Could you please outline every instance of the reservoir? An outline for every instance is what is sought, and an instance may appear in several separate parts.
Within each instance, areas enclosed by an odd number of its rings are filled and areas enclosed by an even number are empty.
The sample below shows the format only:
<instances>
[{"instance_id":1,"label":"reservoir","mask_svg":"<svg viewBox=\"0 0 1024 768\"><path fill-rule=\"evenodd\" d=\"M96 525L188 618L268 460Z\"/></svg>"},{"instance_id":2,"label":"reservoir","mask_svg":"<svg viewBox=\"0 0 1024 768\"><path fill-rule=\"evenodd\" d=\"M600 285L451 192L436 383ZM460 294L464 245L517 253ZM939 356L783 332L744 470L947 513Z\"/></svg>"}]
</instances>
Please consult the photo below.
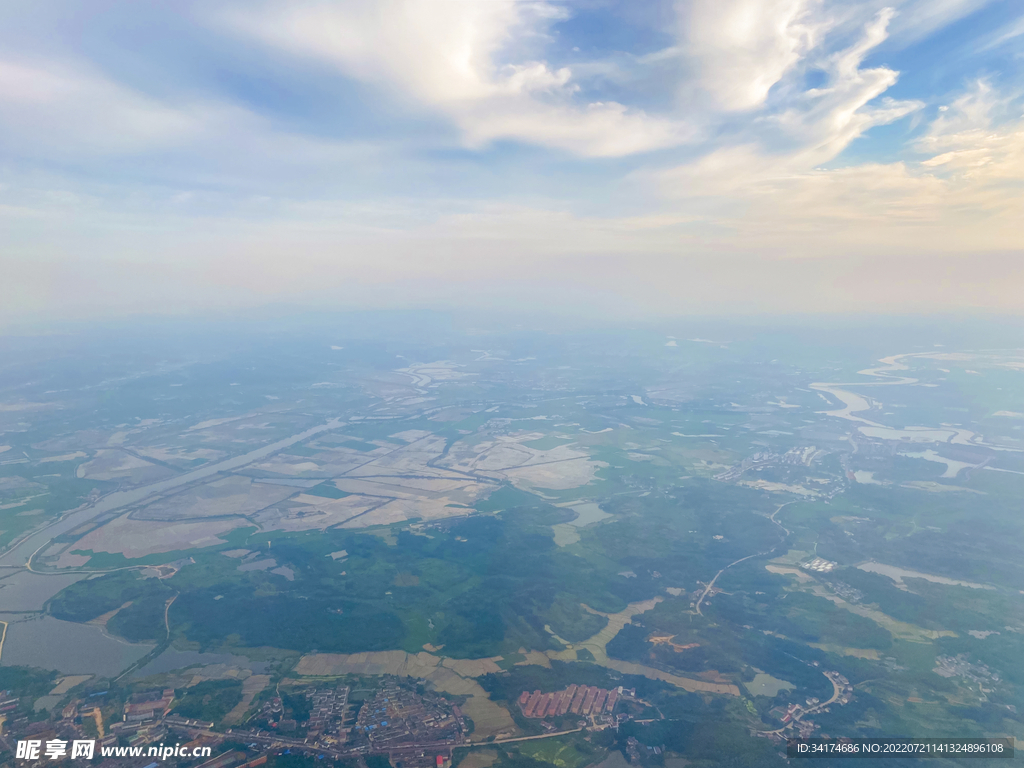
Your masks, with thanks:
<instances>
[{"instance_id":1,"label":"reservoir","mask_svg":"<svg viewBox=\"0 0 1024 768\"><path fill-rule=\"evenodd\" d=\"M109 635L98 625L74 623L37 615L29 618L18 614L0 614L0 619L9 622L0 662L5 666L15 665L53 669L66 674L92 674L103 677L113 677L153 649L153 644L135 644Z\"/></svg>"}]
</instances>

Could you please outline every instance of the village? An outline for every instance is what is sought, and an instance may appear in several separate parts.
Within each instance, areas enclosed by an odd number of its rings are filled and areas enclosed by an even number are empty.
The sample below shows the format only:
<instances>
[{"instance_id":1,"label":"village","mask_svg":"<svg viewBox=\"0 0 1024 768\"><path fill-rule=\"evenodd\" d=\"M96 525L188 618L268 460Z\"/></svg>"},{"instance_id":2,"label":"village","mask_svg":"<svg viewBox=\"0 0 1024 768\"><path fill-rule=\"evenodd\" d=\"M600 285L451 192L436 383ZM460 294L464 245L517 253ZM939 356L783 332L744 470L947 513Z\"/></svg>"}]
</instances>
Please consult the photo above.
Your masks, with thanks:
<instances>
[{"instance_id":1,"label":"village","mask_svg":"<svg viewBox=\"0 0 1024 768\"><path fill-rule=\"evenodd\" d=\"M791 703L785 707L774 707L770 713L784 724L779 729L768 731L752 731L753 735L770 738L774 741L781 741L785 738L793 736L809 738L819 726L807 716L821 712L828 713L832 705L844 706L851 701L854 689L847 678L838 672L829 670L823 673L833 686L833 695L824 702L815 697L807 698L804 704Z\"/></svg>"}]
</instances>

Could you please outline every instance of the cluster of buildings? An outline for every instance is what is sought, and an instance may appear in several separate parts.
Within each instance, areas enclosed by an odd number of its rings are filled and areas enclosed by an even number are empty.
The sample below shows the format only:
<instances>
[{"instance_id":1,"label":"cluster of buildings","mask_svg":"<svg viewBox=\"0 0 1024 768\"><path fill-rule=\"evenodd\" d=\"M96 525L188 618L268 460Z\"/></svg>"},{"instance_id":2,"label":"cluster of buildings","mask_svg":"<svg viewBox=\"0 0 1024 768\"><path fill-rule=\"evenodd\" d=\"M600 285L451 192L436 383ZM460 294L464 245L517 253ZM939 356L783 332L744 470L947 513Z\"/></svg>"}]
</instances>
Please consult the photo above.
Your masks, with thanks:
<instances>
[{"instance_id":1,"label":"cluster of buildings","mask_svg":"<svg viewBox=\"0 0 1024 768\"><path fill-rule=\"evenodd\" d=\"M125 703L124 712L124 722L129 723L144 722L165 716L169 711L174 699L174 689L168 689L148 691L131 695Z\"/></svg>"},{"instance_id":2,"label":"cluster of buildings","mask_svg":"<svg viewBox=\"0 0 1024 768\"><path fill-rule=\"evenodd\" d=\"M780 707L773 708L770 713L782 721L782 727L776 730L767 732L757 732L756 735L770 737L778 740L796 735L802 738L809 738L818 727L808 716L821 712L829 713L832 704L847 705L853 697L853 688L848 679L839 672L830 670L823 673L833 686L833 696L823 703L816 697L807 698L804 704L791 703L784 709Z\"/></svg>"},{"instance_id":3,"label":"cluster of buildings","mask_svg":"<svg viewBox=\"0 0 1024 768\"><path fill-rule=\"evenodd\" d=\"M78 705L80 718L94 718L97 731L102 740L112 744L122 742L130 746L143 746L164 741L168 738L169 726L166 721L174 700L174 689L168 688L140 692L129 696L124 705L121 721L104 724L99 703L93 704L86 702Z\"/></svg>"},{"instance_id":4,"label":"cluster of buildings","mask_svg":"<svg viewBox=\"0 0 1024 768\"><path fill-rule=\"evenodd\" d=\"M323 687L307 690L305 694L310 706L308 717L300 722L293 721L279 696L271 697L249 722L260 727L250 730L235 729L229 732L232 739L260 748L273 746L302 754L359 760L367 754L387 754L392 763L407 768L446 768L450 763L452 749L466 742L467 727L460 709L441 695L423 690L397 677L385 676L370 698L364 700L361 707L351 701L349 686Z\"/></svg>"},{"instance_id":5,"label":"cluster of buildings","mask_svg":"<svg viewBox=\"0 0 1024 768\"><path fill-rule=\"evenodd\" d=\"M214 731L215 723L173 715L174 689L157 689L131 694L121 707L117 691L103 691L69 703L57 717L35 722L20 714L19 699L0 691L0 718L7 718L0 733L0 749L13 749L20 740L44 745L52 741L90 740L99 765L101 748L142 748L134 754L110 759L114 768L149 768L177 764L178 760L154 763L150 750L178 745L201 758L187 760L195 768L259 768L272 753L284 751L308 756L352 759L364 766L363 757L370 754L387 754L392 763L407 768L450 768L452 749L465 743L467 727L459 707L438 694L423 690L398 678L384 677L370 699L365 700L357 716L347 686L311 688L304 693L310 709L295 722L295 709L285 705L280 695L271 697L250 721L255 726ZM109 717L112 709L120 715L119 719ZM171 757L184 757L184 751Z\"/></svg>"},{"instance_id":6,"label":"cluster of buildings","mask_svg":"<svg viewBox=\"0 0 1024 768\"><path fill-rule=\"evenodd\" d=\"M585 686L578 686L574 684L559 692L543 694L540 690L522 692L519 698L519 705L526 718L543 718L571 713L576 715L593 716L605 713L611 714L622 690L621 688L608 690Z\"/></svg>"},{"instance_id":7,"label":"cluster of buildings","mask_svg":"<svg viewBox=\"0 0 1024 768\"><path fill-rule=\"evenodd\" d=\"M28 716L18 714L18 706L21 698L12 696L10 691L5 691L0 694L0 732L5 732L10 730L12 726L23 726L28 724Z\"/></svg>"},{"instance_id":8,"label":"cluster of buildings","mask_svg":"<svg viewBox=\"0 0 1024 768\"><path fill-rule=\"evenodd\" d=\"M343 743L347 740L348 731L344 726L344 720L347 710L350 690L348 686L341 686L334 688L319 688L306 693L311 705L307 728L307 738L315 738L329 745Z\"/></svg>"},{"instance_id":9,"label":"cluster of buildings","mask_svg":"<svg viewBox=\"0 0 1024 768\"><path fill-rule=\"evenodd\" d=\"M74 699L63 708L58 717L46 720L30 722L28 717L18 712L18 699L7 696L0 699L0 715L4 735L13 739L57 740L94 739L97 747L106 747L122 744L130 746L144 746L164 740L168 735L167 715L174 699L174 689L159 689L130 695L124 705L121 720L104 721L103 708L107 703L108 691L96 692L83 699Z\"/></svg>"},{"instance_id":10,"label":"cluster of buildings","mask_svg":"<svg viewBox=\"0 0 1024 768\"><path fill-rule=\"evenodd\" d=\"M825 580L824 583L838 596L848 602L856 604L862 602L865 597L861 591L842 582Z\"/></svg>"},{"instance_id":11,"label":"cluster of buildings","mask_svg":"<svg viewBox=\"0 0 1024 768\"><path fill-rule=\"evenodd\" d=\"M643 745L634 737L631 736L627 738L626 749L626 758L632 764L638 764L641 760L641 755L646 753L647 756L657 756L663 754L664 746L659 746Z\"/></svg>"},{"instance_id":12,"label":"cluster of buildings","mask_svg":"<svg viewBox=\"0 0 1024 768\"><path fill-rule=\"evenodd\" d=\"M732 467L714 476L714 479L721 481L730 481L738 479L745 472L749 470L758 470L773 466L783 459L781 455L771 451L765 451L756 453L749 457L742 460L740 464Z\"/></svg>"},{"instance_id":13,"label":"cluster of buildings","mask_svg":"<svg viewBox=\"0 0 1024 768\"><path fill-rule=\"evenodd\" d=\"M984 686L1000 682L1000 677L983 664L976 664L969 661L966 654L960 654L956 656L936 656L936 667L932 670L937 674L945 678L959 677L968 682L978 684L982 693L988 692Z\"/></svg>"},{"instance_id":14,"label":"cluster of buildings","mask_svg":"<svg viewBox=\"0 0 1024 768\"><path fill-rule=\"evenodd\" d=\"M847 486L845 475L837 476L830 472L823 478L820 472L811 472L810 468L829 453L812 445L792 448L782 454L769 450L760 451L744 459L739 463L714 475L714 479L725 482L738 482L754 487L797 493L803 496L830 500ZM748 472L761 472L772 468L779 470L784 477L790 477L785 483L760 480L745 483L740 479ZM770 431L761 434L775 434Z\"/></svg>"},{"instance_id":15,"label":"cluster of buildings","mask_svg":"<svg viewBox=\"0 0 1024 768\"><path fill-rule=\"evenodd\" d=\"M59 745L66 755L71 754L72 745L87 744L95 764L115 765L119 768L149 768L156 765L149 750L166 743L176 744L191 753L193 748L211 746L211 750L198 750L209 757L213 746L223 740L222 736L197 740L190 737L182 738L181 726L190 726L186 731L208 731L214 723L202 723L168 715L174 699L174 689L158 689L130 695L120 710L120 719L109 717L111 711L119 700L113 691L99 691L79 699L73 699L51 718L32 722L18 710L18 699L0 694L0 717L6 716L0 735L0 746L13 751L18 744L34 743L48 749L52 745ZM102 750L115 748L137 749L138 753L132 756L102 759ZM197 768L227 768L202 759L191 761ZM52 764L43 752L38 764ZM245 753L241 753L241 759L232 763L236 767L245 762Z\"/></svg>"},{"instance_id":16,"label":"cluster of buildings","mask_svg":"<svg viewBox=\"0 0 1024 768\"><path fill-rule=\"evenodd\" d=\"M443 762L450 758L452 748L464 743L466 727L460 708L438 694L419 690L394 678L385 678L373 697L364 702L351 734L352 748L368 747L368 751L388 754L393 763L401 763L404 768L436 768L438 756Z\"/></svg>"}]
</instances>

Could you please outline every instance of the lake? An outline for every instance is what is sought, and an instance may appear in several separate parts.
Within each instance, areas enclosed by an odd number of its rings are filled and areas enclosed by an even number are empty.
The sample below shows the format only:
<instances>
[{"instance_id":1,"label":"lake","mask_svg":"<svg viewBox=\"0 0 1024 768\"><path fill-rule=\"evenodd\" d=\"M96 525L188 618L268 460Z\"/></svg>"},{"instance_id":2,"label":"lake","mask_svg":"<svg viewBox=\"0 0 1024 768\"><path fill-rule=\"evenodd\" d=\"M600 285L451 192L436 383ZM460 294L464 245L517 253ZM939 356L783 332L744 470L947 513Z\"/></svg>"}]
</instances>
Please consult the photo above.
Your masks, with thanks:
<instances>
[{"instance_id":1,"label":"lake","mask_svg":"<svg viewBox=\"0 0 1024 768\"><path fill-rule=\"evenodd\" d=\"M795 686L787 681L776 678L768 674L762 672L755 675L754 679L749 682L744 682L743 685L751 695L760 696L775 697L780 691L787 690L794 690Z\"/></svg>"},{"instance_id":2,"label":"lake","mask_svg":"<svg viewBox=\"0 0 1024 768\"><path fill-rule=\"evenodd\" d=\"M554 533L554 540L557 546L562 547L576 543L580 540L579 529L594 524L611 517L611 515L601 510L597 503L581 503L570 508L577 513L577 517L572 521L552 526Z\"/></svg>"},{"instance_id":3,"label":"lake","mask_svg":"<svg viewBox=\"0 0 1024 768\"><path fill-rule=\"evenodd\" d=\"M55 670L67 674L91 674L103 677L114 677L154 648L153 644L131 643L107 634L100 626L62 621L49 616L28 618L18 614L0 614L0 620L10 621L0 661L3 666L29 666Z\"/></svg>"}]
</instances>

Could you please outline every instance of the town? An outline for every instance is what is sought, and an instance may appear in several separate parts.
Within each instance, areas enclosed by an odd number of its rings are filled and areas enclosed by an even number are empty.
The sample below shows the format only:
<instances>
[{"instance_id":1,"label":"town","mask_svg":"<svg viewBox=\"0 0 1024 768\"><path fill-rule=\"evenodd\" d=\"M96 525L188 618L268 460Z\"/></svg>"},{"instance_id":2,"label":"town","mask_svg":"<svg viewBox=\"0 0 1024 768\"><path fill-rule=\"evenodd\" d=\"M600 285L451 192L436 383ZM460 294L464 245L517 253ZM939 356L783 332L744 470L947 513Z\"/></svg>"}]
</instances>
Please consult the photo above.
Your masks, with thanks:
<instances>
[{"instance_id":1,"label":"town","mask_svg":"<svg viewBox=\"0 0 1024 768\"><path fill-rule=\"evenodd\" d=\"M175 745L174 758L198 768L254 768L266 762L269 753L284 751L316 757L348 758L365 768L367 755L386 755L390 762L403 768L441 768L450 764L452 749L468 741L468 727L457 703L400 678L385 676L380 678L372 695L357 703L350 700L351 689L346 685L308 687L291 697L303 699L309 715L299 722L289 716L282 695L272 695L249 720L256 727L215 730L215 722L177 715L175 689L156 689L130 694L119 711L122 719L106 722L101 711L109 709L111 692L103 691L69 703L56 718L32 722L24 714L14 718L20 699L8 696L0 697L0 745L14 753L16 743L38 744L39 765L47 763L48 745L88 742L98 759L108 750L118 749L116 765L142 768L154 765L153 756L162 756L166 745Z\"/></svg>"},{"instance_id":2,"label":"town","mask_svg":"<svg viewBox=\"0 0 1024 768\"><path fill-rule=\"evenodd\" d=\"M332 760L345 759L359 768L368 768L370 756L385 756L391 765L402 768L449 768L454 748L469 745L472 729L456 700L406 678L387 675L360 682L359 696L353 696L352 681L325 681L283 692L278 688L252 710L243 727L223 728L212 720L188 717L180 709L182 691L164 687L127 694L104 690L70 702L55 717L34 722L24 715L17 716L19 698L0 695L0 745L14 752L15 744L38 744L37 764L47 764L47 745L88 742L98 758L115 756L117 766L152 768L170 756L176 764L200 768L257 768L275 754L285 753ZM523 691L517 701L523 717L542 720L540 726L549 735L585 730L598 731L618 727L651 705L636 695L636 689L621 686L608 689L573 684L557 692ZM109 716L112 708L120 719ZM519 740L513 737L494 742Z\"/></svg>"}]
</instances>

